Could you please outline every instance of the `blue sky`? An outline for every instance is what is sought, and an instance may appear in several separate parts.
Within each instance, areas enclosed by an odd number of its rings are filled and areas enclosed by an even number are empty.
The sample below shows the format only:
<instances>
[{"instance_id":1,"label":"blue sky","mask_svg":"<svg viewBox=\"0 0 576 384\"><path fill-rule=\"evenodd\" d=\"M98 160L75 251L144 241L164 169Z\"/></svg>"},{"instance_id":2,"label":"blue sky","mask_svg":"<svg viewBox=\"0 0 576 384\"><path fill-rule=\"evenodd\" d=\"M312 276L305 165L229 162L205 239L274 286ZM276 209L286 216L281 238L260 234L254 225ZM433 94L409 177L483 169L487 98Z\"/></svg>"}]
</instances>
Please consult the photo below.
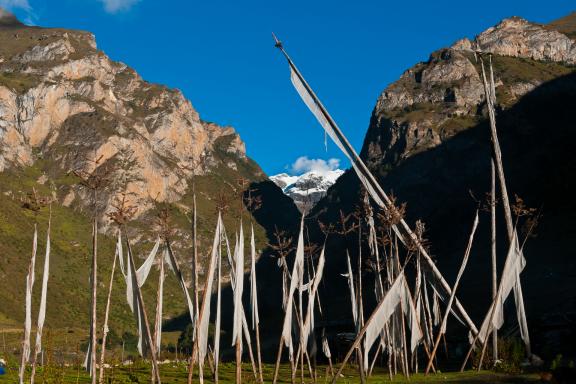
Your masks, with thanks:
<instances>
[{"instance_id":1,"label":"blue sky","mask_svg":"<svg viewBox=\"0 0 576 384\"><path fill-rule=\"evenodd\" d=\"M88 30L96 35L98 46L113 59L124 62L135 69L147 80L178 88L189 98L204 120L234 126L246 143L248 154L258 162L268 174L283 172L301 156L317 159L343 158L331 143L325 151L322 131L291 86L287 64L273 47L272 30L283 40L286 48L318 95L357 149L361 147L375 101L383 89L406 69L418 62L425 60L432 51L449 45L461 37L471 37L507 17L515 15L544 24L576 9L576 5L570 1L543 1L526 0L466 2L462 1L287 1L65 0L0 0L0 6L10 7L21 19L38 25Z\"/></svg>"}]
</instances>

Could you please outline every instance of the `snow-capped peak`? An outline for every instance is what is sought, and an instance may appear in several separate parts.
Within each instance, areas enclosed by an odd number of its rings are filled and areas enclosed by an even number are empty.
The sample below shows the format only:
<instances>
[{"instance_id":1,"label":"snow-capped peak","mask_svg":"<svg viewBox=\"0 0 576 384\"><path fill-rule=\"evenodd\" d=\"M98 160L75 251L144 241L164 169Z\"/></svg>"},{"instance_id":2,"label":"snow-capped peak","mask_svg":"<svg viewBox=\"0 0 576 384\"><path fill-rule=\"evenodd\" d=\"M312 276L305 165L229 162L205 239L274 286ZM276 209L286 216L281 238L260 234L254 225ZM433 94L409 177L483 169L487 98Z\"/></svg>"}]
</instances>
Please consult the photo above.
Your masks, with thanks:
<instances>
[{"instance_id":1,"label":"snow-capped peak","mask_svg":"<svg viewBox=\"0 0 576 384\"><path fill-rule=\"evenodd\" d=\"M284 193L293 199L297 206L302 211L308 211L324 196L328 190L345 171L339 169L333 170L312 170L297 176L291 175L284 173L278 174L270 177L270 180L282 189Z\"/></svg>"}]
</instances>

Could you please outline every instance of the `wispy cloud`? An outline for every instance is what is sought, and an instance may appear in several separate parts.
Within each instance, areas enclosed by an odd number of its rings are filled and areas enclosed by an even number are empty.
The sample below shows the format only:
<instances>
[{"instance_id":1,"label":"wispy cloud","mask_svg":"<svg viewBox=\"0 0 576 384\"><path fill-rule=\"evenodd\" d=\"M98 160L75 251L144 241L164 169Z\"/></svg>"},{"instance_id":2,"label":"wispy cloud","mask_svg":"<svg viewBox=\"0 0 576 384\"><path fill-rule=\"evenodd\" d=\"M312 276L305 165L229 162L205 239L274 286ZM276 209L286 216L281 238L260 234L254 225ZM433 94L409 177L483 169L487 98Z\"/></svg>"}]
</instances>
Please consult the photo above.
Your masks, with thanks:
<instances>
[{"instance_id":1,"label":"wispy cloud","mask_svg":"<svg viewBox=\"0 0 576 384\"><path fill-rule=\"evenodd\" d=\"M331 158L327 160L321 159L311 159L306 156L300 156L289 168L290 172L294 174L300 174L305 173L310 171L314 171L323 174L337 169L340 165L340 160L336 158Z\"/></svg>"},{"instance_id":2,"label":"wispy cloud","mask_svg":"<svg viewBox=\"0 0 576 384\"><path fill-rule=\"evenodd\" d=\"M104 5L106 12L114 14L123 11L127 11L133 6L141 0L100 0Z\"/></svg>"},{"instance_id":3,"label":"wispy cloud","mask_svg":"<svg viewBox=\"0 0 576 384\"><path fill-rule=\"evenodd\" d=\"M24 17L24 22L29 25L35 25L36 23L37 17L33 10L33 9L28 0L0 0L0 8L10 11L14 11L15 9L19 9L23 10L26 14L25 19Z\"/></svg>"}]
</instances>

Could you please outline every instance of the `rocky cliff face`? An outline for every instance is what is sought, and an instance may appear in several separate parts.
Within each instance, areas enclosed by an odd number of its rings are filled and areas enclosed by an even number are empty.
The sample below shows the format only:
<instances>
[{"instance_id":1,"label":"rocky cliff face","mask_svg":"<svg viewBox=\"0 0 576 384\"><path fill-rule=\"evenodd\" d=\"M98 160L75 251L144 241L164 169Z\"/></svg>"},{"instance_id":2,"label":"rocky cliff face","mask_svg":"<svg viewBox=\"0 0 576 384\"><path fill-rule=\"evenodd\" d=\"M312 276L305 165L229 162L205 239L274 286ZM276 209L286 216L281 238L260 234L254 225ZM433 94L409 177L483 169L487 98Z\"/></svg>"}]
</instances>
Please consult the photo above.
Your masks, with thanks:
<instances>
[{"instance_id":1,"label":"rocky cliff face","mask_svg":"<svg viewBox=\"0 0 576 384\"><path fill-rule=\"evenodd\" d=\"M545 349L559 351L568 346L550 345L547 332L561 323L565 333L574 336L567 321L550 324L550 319L566 318L576 313L574 292L561 287L576 285L572 241L576 231L574 213L576 209L573 196L576 162L572 148L575 138L576 73L574 63L574 40L576 29L576 13L544 27L518 18L507 19L470 40L466 39L433 53L427 62L416 64L383 91L376 103L361 154L385 190L396 197L398 203L407 203L407 221L412 224L418 219L425 223L425 238L430 241L430 251L448 280L452 282L460 263L475 210L482 204L490 185L490 139L479 67L472 50L492 51L498 104L497 122L509 192L513 203L517 193L528 206L541 208L542 214L536 237L528 240L524 249L528 264L522 275L529 323L533 332L534 350L546 354ZM475 321L480 322L488 306L490 279L490 214L481 211L480 224L459 295ZM315 219L323 223L337 223L341 213L352 214L362 201L362 188L353 172L347 171L309 214L310 232L317 244L323 244L325 236L319 228L314 228ZM331 256L325 276L335 275L346 270L344 249L348 248L353 259L357 257L355 240L332 235L328 240L326 254ZM330 280L330 294L324 297L325 317L333 319L348 316L336 308L345 306L346 282L336 278ZM499 204L498 229L498 258L502 263L506 252L506 234ZM368 277L367 292L374 288Z\"/></svg>"},{"instance_id":2,"label":"rocky cliff face","mask_svg":"<svg viewBox=\"0 0 576 384\"><path fill-rule=\"evenodd\" d=\"M240 163L252 162L246 157L244 144L232 128L203 122L198 113L180 91L144 81L136 72L124 64L110 60L105 54L97 50L94 35L85 32L17 26L2 28L0 32L0 146L0 172L11 166L30 166L40 159L48 160L53 171L66 172L79 169L89 173L113 163L124 163L123 169L116 167L113 179L120 182L122 172L138 176L118 185L113 185L102 204L107 208L121 190L127 190L131 204L138 207L138 217L150 209L152 198L160 202L176 202L188 191L191 175L203 175L221 164L217 151L233 155L222 166L237 170ZM57 190L65 204L83 204L87 199L83 191L70 187ZM254 165L253 179L264 177L263 173Z\"/></svg>"}]
</instances>

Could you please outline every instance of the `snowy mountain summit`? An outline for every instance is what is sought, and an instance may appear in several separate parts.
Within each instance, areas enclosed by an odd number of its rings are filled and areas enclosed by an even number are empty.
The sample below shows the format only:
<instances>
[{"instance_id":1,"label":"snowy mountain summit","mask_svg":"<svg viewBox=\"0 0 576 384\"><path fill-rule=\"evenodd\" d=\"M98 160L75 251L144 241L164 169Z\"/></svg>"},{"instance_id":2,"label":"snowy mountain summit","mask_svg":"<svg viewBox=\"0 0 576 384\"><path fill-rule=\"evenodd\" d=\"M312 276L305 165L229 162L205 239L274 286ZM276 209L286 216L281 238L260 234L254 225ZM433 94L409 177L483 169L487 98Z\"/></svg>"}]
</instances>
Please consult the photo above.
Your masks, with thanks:
<instances>
[{"instance_id":1,"label":"snowy mountain summit","mask_svg":"<svg viewBox=\"0 0 576 384\"><path fill-rule=\"evenodd\" d=\"M270 180L282 189L285 194L293 199L298 208L301 212L308 211L325 195L329 187L333 185L336 181L345 171L340 169L322 171L312 170L296 177L285 173L278 174L270 177Z\"/></svg>"}]
</instances>

